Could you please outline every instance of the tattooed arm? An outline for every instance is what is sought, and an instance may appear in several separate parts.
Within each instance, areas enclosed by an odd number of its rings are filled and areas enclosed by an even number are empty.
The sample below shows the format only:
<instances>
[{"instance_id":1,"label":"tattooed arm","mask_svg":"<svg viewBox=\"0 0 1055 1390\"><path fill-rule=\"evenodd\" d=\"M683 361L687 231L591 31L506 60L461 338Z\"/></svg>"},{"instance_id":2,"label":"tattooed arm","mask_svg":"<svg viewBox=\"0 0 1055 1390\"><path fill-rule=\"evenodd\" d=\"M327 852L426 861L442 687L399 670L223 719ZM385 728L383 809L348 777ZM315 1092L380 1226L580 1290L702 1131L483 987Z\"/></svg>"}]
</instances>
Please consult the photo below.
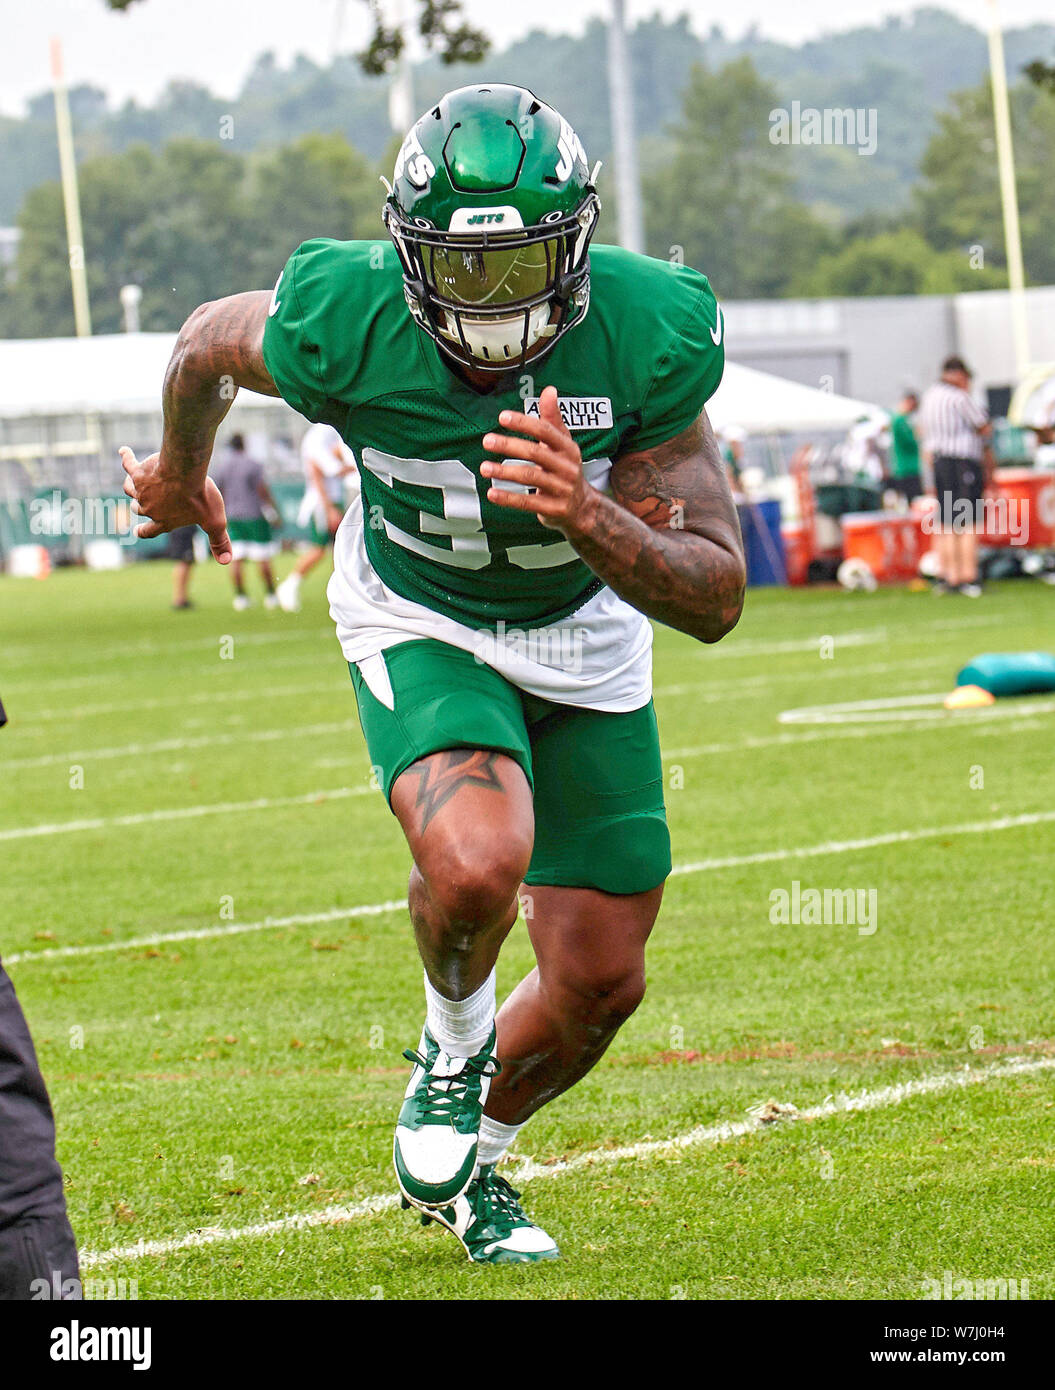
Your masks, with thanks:
<instances>
[{"instance_id":1,"label":"tattooed arm","mask_svg":"<svg viewBox=\"0 0 1055 1390\"><path fill-rule=\"evenodd\" d=\"M151 538L183 525L198 524L208 533L213 554L223 564L231 559L223 505L217 488L206 476L216 430L228 412L240 386L270 396L280 395L263 361L262 343L271 295L267 290L230 296L198 307L183 326L168 367L163 390L164 424L160 451L139 462L128 447L120 451L127 478L123 490L134 500L133 510L152 519L137 526L136 535Z\"/></svg>"},{"instance_id":2,"label":"tattooed arm","mask_svg":"<svg viewBox=\"0 0 1055 1390\"><path fill-rule=\"evenodd\" d=\"M743 609L745 566L739 522L713 432L704 412L688 429L670 441L646 451L629 453L615 460L609 481L617 507L610 516L601 494L593 522L580 540L570 538L587 563L630 603L655 618L707 642L717 641L735 626Z\"/></svg>"},{"instance_id":3,"label":"tattooed arm","mask_svg":"<svg viewBox=\"0 0 1055 1390\"><path fill-rule=\"evenodd\" d=\"M541 398L539 418L504 411L499 423L532 437L525 439L496 435L485 436L485 449L530 461L526 464L483 464L484 475L526 483L536 490L529 494L490 488L488 498L497 504L535 511L543 522L560 530L591 569L625 600L647 615L708 643L721 639L736 623L743 607L745 567L739 524L714 437L705 413L679 436L659 446L619 457L612 466L610 499L585 482L578 448L560 416L555 388L547 387Z\"/></svg>"},{"instance_id":4,"label":"tattooed arm","mask_svg":"<svg viewBox=\"0 0 1055 1390\"><path fill-rule=\"evenodd\" d=\"M192 481L203 481L216 430L229 410L240 386L271 397L280 394L265 366L262 353L263 335L272 294L267 290L235 295L198 307L183 326L169 364L163 388L164 424L161 451L162 459Z\"/></svg>"}]
</instances>

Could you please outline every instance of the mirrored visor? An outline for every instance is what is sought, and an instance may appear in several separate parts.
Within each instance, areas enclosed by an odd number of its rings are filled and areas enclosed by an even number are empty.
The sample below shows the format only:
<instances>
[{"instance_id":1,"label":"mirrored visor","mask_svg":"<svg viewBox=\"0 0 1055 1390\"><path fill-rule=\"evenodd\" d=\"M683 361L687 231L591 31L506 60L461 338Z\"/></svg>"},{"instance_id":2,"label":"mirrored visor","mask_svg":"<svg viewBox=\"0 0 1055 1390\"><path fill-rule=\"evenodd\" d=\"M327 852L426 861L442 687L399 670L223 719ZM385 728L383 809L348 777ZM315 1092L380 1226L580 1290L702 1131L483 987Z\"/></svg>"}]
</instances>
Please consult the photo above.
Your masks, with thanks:
<instances>
[{"instance_id":1,"label":"mirrored visor","mask_svg":"<svg viewBox=\"0 0 1055 1390\"><path fill-rule=\"evenodd\" d=\"M422 253L426 275L434 292L439 298L465 306L492 307L530 299L547 291L555 281L558 237L515 247L506 248L491 246L486 249L423 247Z\"/></svg>"}]
</instances>

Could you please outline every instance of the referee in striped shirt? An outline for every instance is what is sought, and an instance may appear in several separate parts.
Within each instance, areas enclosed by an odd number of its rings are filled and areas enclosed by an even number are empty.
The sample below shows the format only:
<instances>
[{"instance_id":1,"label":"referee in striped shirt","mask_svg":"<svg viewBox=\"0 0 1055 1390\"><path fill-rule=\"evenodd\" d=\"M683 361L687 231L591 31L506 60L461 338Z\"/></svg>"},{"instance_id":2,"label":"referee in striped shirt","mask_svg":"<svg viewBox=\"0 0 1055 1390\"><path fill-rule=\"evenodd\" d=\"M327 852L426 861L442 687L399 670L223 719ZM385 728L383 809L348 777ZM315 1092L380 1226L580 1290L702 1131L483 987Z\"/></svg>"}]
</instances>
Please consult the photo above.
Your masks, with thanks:
<instances>
[{"instance_id":1,"label":"referee in striped shirt","mask_svg":"<svg viewBox=\"0 0 1055 1390\"><path fill-rule=\"evenodd\" d=\"M986 412L968 394L972 374L960 356L949 356L942 365L941 379L924 393L917 418L925 462L928 466L937 498L939 519L938 556L941 577L937 592L958 592L971 597L979 597L976 529L981 523L980 510L986 482L986 441L992 431Z\"/></svg>"}]
</instances>

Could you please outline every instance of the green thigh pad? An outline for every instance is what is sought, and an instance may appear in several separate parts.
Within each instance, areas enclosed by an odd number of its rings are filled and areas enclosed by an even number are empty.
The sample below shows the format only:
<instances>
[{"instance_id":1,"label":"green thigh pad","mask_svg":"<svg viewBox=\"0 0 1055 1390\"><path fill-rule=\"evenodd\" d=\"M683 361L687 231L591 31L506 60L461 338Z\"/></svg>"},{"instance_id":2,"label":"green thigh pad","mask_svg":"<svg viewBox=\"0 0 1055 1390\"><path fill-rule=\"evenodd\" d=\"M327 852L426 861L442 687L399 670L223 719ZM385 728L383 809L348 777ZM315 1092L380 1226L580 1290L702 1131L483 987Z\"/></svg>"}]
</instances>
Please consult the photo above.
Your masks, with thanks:
<instances>
[{"instance_id":1,"label":"green thigh pad","mask_svg":"<svg viewBox=\"0 0 1055 1390\"><path fill-rule=\"evenodd\" d=\"M227 518L228 537L233 541L239 541L263 544L269 543L272 539L272 527L265 517L247 519Z\"/></svg>"},{"instance_id":2,"label":"green thigh pad","mask_svg":"<svg viewBox=\"0 0 1055 1390\"><path fill-rule=\"evenodd\" d=\"M559 705L525 696L534 772L535 840L531 864L525 880L528 884L592 887L616 894L641 893L662 883L671 870L670 840L665 815L662 768L656 719L652 703L629 713L612 713Z\"/></svg>"},{"instance_id":3,"label":"green thigh pad","mask_svg":"<svg viewBox=\"0 0 1055 1390\"><path fill-rule=\"evenodd\" d=\"M490 666L477 662L472 654L434 639L417 639L390 646L383 654L394 698L394 709L389 709L367 686L355 662L349 665L372 766L389 802L395 781L412 763L432 753L459 747L496 749L515 759L532 781L530 745L519 691Z\"/></svg>"},{"instance_id":4,"label":"green thigh pad","mask_svg":"<svg viewBox=\"0 0 1055 1390\"><path fill-rule=\"evenodd\" d=\"M417 639L390 647L383 655L395 706L391 709L370 690L354 662L350 669L370 758L387 799L398 776L417 760L442 749L464 747L496 749L519 763L534 791L535 825L534 852L525 881L529 884L596 888L615 894L641 893L660 884L671 870L670 847L663 800L661 759L653 705L628 713L608 713L559 704L525 693L469 653L432 639Z\"/></svg>"}]
</instances>

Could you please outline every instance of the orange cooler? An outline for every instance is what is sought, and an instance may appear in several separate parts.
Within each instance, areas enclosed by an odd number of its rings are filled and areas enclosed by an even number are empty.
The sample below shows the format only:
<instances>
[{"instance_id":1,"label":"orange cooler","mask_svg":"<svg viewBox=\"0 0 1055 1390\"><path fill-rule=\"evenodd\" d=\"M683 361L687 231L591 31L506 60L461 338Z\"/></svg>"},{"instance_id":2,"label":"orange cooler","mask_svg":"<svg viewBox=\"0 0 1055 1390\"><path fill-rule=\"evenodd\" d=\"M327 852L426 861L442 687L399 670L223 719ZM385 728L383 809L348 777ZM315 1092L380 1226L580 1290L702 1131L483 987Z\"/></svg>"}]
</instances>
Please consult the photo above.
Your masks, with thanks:
<instances>
[{"instance_id":1,"label":"orange cooler","mask_svg":"<svg viewBox=\"0 0 1055 1390\"><path fill-rule=\"evenodd\" d=\"M807 583L808 569L811 557L809 535L806 527L801 523L785 523L781 528L785 551L787 577L789 585L803 585Z\"/></svg>"},{"instance_id":2,"label":"orange cooler","mask_svg":"<svg viewBox=\"0 0 1055 1390\"><path fill-rule=\"evenodd\" d=\"M989 545L1009 545L1014 542L1026 549L1043 549L1055 546L1055 472L1023 468L1002 468L995 470L986 498L999 504L986 512L987 527L981 541Z\"/></svg>"},{"instance_id":3,"label":"orange cooler","mask_svg":"<svg viewBox=\"0 0 1055 1390\"><path fill-rule=\"evenodd\" d=\"M930 547L930 537L923 534L920 515L916 514L899 514L879 511L847 514L841 518L845 558L863 560L880 584L910 580L917 575L920 558Z\"/></svg>"}]
</instances>

